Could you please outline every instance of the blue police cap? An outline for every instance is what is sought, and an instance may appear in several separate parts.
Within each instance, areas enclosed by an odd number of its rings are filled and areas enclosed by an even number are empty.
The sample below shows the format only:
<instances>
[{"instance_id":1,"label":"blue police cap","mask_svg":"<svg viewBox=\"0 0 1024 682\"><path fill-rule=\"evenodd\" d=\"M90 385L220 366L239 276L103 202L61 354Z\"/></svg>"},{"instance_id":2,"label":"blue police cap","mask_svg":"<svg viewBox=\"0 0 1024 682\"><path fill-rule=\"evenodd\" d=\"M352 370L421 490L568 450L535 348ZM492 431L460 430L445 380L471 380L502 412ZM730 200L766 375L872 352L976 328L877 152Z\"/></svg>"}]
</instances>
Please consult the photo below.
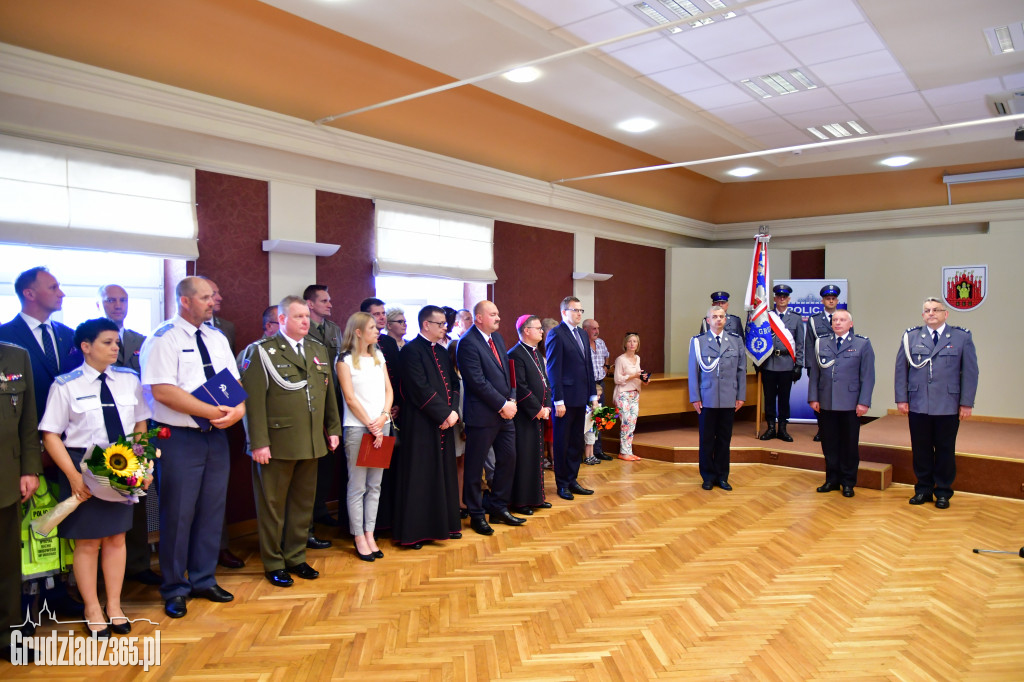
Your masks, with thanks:
<instances>
[{"instance_id":1,"label":"blue police cap","mask_svg":"<svg viewBox=\"0 0 1024 682\"><path fill-rule=\"evenodd\" d=\"M774 294L778 296L790 296L792 292L792 288L790 286L783 284L777 284L773 289Z\"/></svg>"},{"instance_id":2,"label":"blue police cap","mask_svg":"<svg viewBox=\"0 0 1024 682\"><path fill-rule=\"evenodd\" d=\"M730 293L723 291L716 291L711 294L711 300L713 303L719 301L728 301L730 297Z\"/></svg>"},{"instance_id":3,"label":"blue police cap","mask_svg":"<svg viewBox=\"0 0 1024 682\"><path fill-rule=\"evenodd\" d=\"M838 286L830 284L823 287L819 292L821 297L830 296L840 296L841 290Z\"/></svg>"}]
</instances>

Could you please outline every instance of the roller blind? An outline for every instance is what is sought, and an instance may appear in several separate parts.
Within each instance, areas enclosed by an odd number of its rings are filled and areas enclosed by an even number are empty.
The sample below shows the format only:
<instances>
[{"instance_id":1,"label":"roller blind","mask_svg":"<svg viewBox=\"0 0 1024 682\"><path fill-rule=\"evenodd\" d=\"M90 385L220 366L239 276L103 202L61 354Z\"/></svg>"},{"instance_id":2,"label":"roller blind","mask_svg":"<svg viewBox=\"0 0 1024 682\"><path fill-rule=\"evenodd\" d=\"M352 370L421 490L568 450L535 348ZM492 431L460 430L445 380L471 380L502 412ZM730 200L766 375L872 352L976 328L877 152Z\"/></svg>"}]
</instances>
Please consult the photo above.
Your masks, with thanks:
<instances>
[{"instance_id":1,"label":"roller blind","mask_svg":"<svg viewBox=\"0 0 1024 682\"><path fill-rule=\"evenodd\" d=\"M431 276L458 280L490 283L496 281L493 265L493 219L384 200L375 200L376 252L374 267L375 274Z\"/></svg>"},{"instance_id":2,"label":"roller blind","mask_svg":"<svg viewBox=\"0 0 1024 682\"><path fill-rule=\"evenodd\" d=\"M9 136L0 135L0 242L126 252L190 259L197 258L197 225L194 196L195 174L192 168L177 165Z\"/></svg>"}]
</instances>

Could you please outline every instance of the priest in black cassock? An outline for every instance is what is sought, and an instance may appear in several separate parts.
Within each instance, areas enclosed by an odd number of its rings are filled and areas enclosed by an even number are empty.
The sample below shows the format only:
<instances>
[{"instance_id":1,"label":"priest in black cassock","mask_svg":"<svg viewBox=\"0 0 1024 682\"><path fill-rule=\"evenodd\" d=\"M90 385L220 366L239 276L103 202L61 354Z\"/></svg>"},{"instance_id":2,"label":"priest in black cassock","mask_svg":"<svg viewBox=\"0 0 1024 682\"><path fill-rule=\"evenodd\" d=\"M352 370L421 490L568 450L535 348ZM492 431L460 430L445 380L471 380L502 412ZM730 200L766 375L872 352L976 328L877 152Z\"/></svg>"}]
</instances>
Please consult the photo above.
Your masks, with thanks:
<instances>
[{"instance_id":1,"label":"priest in black cassock","mask_svg":"<svg viewBox=\"0 0 1024 682\"><path fill-rule=\"evenodd\" d=\"M544 356L538 351L538 345L543 339L542 323L537 316L525 315L518 318L516 326L520 341L507 352L513 365L518 410L514 418L516 433L516 463L510 500L510 507L520 514L533 515L533 508L550 508L551 504L545 501L542 463L544 422L550 418L551 393L546 373Z\"/></svg>"},{"instance_id":2,"label":"priest in black cassock","mask_svg":"<svg viewBox=\"0 0 1024 682\"><path fill-rule=\"evenodd\" d=\"M459 389L447 351L440 343L446 336L445 312L437 306L429 305L421 309L418 318L421 333L400 350L399 375L404 404L399 416L401 439L393 460L396 496L393 522L393 539L396 544L419 550L424 541L454 539L462 537L453 427L458 420Z\"/></svg>"}]
</instances>

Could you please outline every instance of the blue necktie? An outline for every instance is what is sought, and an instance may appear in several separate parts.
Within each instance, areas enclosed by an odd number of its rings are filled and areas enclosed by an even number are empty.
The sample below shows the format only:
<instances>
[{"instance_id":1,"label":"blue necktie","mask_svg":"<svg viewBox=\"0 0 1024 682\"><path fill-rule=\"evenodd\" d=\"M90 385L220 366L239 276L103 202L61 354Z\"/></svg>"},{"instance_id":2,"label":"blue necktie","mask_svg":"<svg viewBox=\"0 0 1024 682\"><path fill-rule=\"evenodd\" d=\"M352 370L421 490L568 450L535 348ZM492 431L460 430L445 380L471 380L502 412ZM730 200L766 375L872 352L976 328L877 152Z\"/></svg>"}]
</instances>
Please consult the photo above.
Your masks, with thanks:
<instances>
[{"instance_id":1,"label":"blue necktie","mask_svg":"<svg viewBox=\"0 0 1024 682\"><path fill-rule=\"evenodd\" d=\"M933 334L932 336L934 345L937 346L939 342L938 338L938 334L937 330L933 330Z\"/></svg>"},{"instance_id":2,"label":"blue necktie","mask_svg":"<svg viewBox=\"0 0 1024 682\"><path fill-rule=\"evenodd\" d=\"M212 367L212 362L208 350L202 337L202 332L200 328L196 333L197 344L203 365L204 372L207 379L211 379L216 375Z\"/></svg>"},{"instance_id":3,"label":"blue necktie","mask_svg":"<svg viewBox=\"0 0 1024 682\"><path fill-rule=\"evenodd\" d=\"M841 349L843 342L843 338L838 336L837 341L837 350L841 350Z\"/></svg>"},{"instance_id":4,"label":"blue necktie","mask_svg":"<svg viewBox=\"0 0 1024 682\"><path fill-rule=\"evenodd\" d=\"M49 368L54 375L59 374L59 365L53 341L49 329L49 325L43 323L38 327L41 331L43 351Z\"/></svg>"},{"instance_id":5,"label":"blue necktie","mask_svg":"<svg viewBox=\"0 0 1024 682\"><path fill-rule=\"evenodd\" d=\"M111 392L106 382L108 377L105 373L101 373L98 378L101 383L100 392L100 397L105 427L109 443L113 443L117 441L118 437L124 436L123 426L114 400Z\"/></svg>"}]
</instances>

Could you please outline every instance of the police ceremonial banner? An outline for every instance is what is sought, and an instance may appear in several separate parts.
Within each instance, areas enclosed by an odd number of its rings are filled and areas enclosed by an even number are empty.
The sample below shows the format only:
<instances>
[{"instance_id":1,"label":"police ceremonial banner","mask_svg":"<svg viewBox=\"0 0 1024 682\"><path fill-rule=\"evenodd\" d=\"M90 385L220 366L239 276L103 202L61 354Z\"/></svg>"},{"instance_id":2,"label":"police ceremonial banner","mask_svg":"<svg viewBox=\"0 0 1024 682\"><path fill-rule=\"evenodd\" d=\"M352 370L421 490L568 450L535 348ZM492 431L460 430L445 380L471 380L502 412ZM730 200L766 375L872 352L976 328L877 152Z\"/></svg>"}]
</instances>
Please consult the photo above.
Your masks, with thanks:
<instances>
[{"instance_id":1,"label":"police ceremonial banner","mask_svg":"<svg viewBox=\"0 0 1024 682\"><path fill-rule=\"evenodd\" d=\"M760 366L773 350L772 333L777 336L795 360L795 341L776 313L770 310L770 273L767 246L770 239L770 234L760 234L755 237L755 243L751 275L748 281L744 304L748 314L745 336L745 343L748 354L756 365Z\"/></svg>"}]
</instances>

